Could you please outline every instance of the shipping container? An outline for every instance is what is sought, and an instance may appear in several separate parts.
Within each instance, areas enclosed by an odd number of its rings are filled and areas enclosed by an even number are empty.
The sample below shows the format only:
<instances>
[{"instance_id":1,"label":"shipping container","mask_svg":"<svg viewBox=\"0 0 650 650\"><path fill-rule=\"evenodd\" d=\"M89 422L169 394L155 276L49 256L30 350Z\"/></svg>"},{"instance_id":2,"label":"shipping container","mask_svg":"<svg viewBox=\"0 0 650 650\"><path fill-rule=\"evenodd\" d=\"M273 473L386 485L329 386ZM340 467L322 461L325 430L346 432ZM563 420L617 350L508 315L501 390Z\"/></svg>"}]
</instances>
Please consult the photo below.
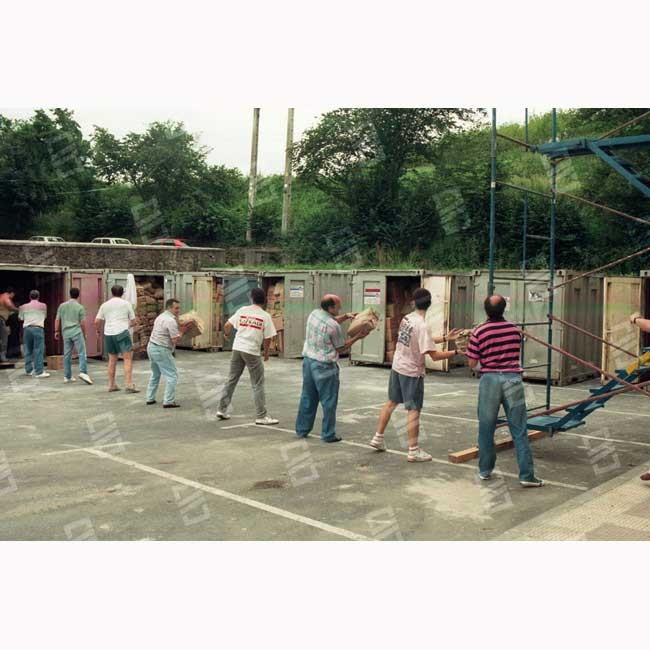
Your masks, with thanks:
<instances>
[{"instance_id":1,"label":"shipping container","mask_svg":"<svg viewBox=\"0 0 650 650\"><path fill-rule=\"evenodd\" d=\"M86 313L86 353L89 358L102 357L102 338L97 336L94 322L100 306L104 301L106 278L106 272L99 270L70 270L70 287L77 287L80 291L79 302L84 306ZM75 349L74 355L78 354Z\"/></svg>"},{"instance_id":2,"label":"shipping container","mask_svg":"<svg viewBox=\"0 0 650 650\"><path fill-rule=\"evenodd\" d=\"M521 271L495 271L495 293L503 295L507 302L505 318L516 323L543 323L525 327L529 332L539 338L546 340L548 331L547 318L549 306L548 298L549 272L542 270L527 271L525 280L521 279ZM556 290L554 297L554 315L598 336L602 336L603 310L603 276L591 276L582 278ZM553 344L599 367L602 360L602 343L556 322L553 326ZM591 378L598 375L586 366L554 351L551 356L551 381L557 385L563 385ZM524 377L533 380L545 380L547 375L547 347L528 339L524 339L523 352ZM488 271L477 271L474 277L474 323L479 324L486 320L483 303L488 294ZM557 270L555 276L555 286L575 277L580 273L567 270Z\"/></svg>"},{"instance_id":3,"label":"shipping container","mask_svg":"<svg viewBox=\"0 0 650 650\"><path fill-rule=\"evenodd\" d=\"M604 278L603 329L602 338L638 356L640 341L640 331L637 326L630 323L629 317L632 312L641 312L641 296L642 278L618 277L609 276ZM603 345L601 367L608 372L613 374L617 369L627 366L632 359L629 355L608 345Z\"/></svg>"},{"instance_id":4,"label":"shipping container","mask_svg":"<svg viewBox=\"0 0 650 650\"><path fill-rule=\"evenodd\" d=\"M261 273L261 285L267 295L267 311L271 314L278 334L271 351L286 358L298 358L302 356L307 318L316 305L314 299L314 274L309 271L270 271Z\"/></svg>"},{"instance_id":5,"label":"shipping container","mask_svg":"<svg viewBox=\"0 0 650 650\"><path fill-rule=\"evenodd\" d=\"M341 301L341 313L348 313L353 311L352 296L352 288L354 271L347 270L343 271L330 270L313 271L314 282L313 309L319 308L321 298L327 294L334 294L340 297ZM342 324L343 333L347 335L347 330L349 326L349 321L344 321ZM349 356L347 352L340 356Z\"/></svg>"},{"instance_id":6,"label":"shipping container","mask_svg":"<svg viewBox=\"0 0 650 650\"><path fill-rule=\"evenodd\" d=\"M45 355L61 355L63 351L63 342L55 340L55 329L54 324L58 306L67 299L69 288L69 267L34 264L21 265L0 264L0 293L8 287L13 287L16 293L14 303L19 306L30 301L29 294L34 289L40 291L40 301L47 305L47 317L44 324L45 342ZM11 330L7 350L9 358L21 358L22 324L16 314L11 314L8 324Z\"/></svg>"},{"instance_id":7,"label":"shipping container","mask_svg":"<svg viewBox=\"0 0 650 650\"><path fill-rule=\"evenodd\" d=\"M244 306L250 304L250 293L253 288L261 287L261 274L257 271L246 271L241 270L223 271L214 271L215 275L221 278L223 286L223 301L221 317L221 327L222 331L227 320L233 316L237 310ZM227 351L232 350L234 338L234 332L227 338L223 336L222 350Z\"/></svg>"},{"instance_id":8,"label":"shipping container","mask_svg":"<svg viewBox=\"0 0 650 650\"><path fill-rule=\"evenodd\" d=\"M175 280L175 298L181 303L181 314L193 310L197 312L204 324L204 332L200 335L192 338L186 335L180 340L177 347L181 348L199 350L215 350L222 347L221 333L221 315L223 303L223 288L222 279L208 272L197 272L193 273L177 273Z\"/></svg>"}]
</instances>

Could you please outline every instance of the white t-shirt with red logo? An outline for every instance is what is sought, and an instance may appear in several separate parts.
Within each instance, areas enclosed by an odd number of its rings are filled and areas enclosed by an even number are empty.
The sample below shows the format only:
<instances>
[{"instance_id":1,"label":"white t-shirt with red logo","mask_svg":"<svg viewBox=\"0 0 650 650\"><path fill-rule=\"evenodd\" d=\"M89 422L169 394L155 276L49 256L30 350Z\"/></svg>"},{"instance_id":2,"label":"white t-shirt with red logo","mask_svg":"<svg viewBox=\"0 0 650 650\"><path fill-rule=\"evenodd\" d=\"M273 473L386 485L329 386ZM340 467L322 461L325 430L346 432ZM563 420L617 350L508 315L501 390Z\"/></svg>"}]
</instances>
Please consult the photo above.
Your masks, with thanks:
<instances>
[{"instance_id":1,"label":"white t-shirt with red logo","mask_svg":"<svg viewBox=\"0 0 650 650\"><path fill-rule=\"evenodd\" d=\"M228 321L236 330L236 334L233 346L234 350L258 356L261 356L261 347L265 338L270 338L276 335L276 330L273 324L271 316L261 307L254 305L249 305L239 309Z\"/></svg>"}]
</instances>

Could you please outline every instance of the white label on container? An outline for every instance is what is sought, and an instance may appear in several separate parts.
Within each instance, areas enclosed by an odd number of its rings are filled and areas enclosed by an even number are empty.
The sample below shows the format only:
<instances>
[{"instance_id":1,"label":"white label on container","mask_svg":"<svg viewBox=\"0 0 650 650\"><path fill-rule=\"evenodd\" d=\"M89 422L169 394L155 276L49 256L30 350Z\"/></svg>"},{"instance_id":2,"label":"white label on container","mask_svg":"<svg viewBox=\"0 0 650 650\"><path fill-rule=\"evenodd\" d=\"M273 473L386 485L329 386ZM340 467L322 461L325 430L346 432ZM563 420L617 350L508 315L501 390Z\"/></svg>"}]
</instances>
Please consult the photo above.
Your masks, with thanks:
<instances>
[{"instance_id":1,"label":"white label on container","mask_svg":"<svg viewBox=\"0 0 650 650\"><path fill-rule=\"evenodd\" d=\"M366 287L364 290L364 305L381 305L381 289L379 288Z\"/></svg>"},{"instance_id":2,"label":"white label on container","mask_svg":"<svg viewBox=\"0 0 650 650\"><path fill-rule=\"evenodd\" d=\"M505 312L507 312L510 310L511 302L511 298L508 296L505 297L506 303Z\"/></svg>"},{"instance_id":3,"label":"white label on container","mask_svg":"<svg viewBox=\"0 0 650 650\"><path fill-rule=\"evenodd\" d=\"M290 286L290 298L304 298L304 285L300 284L302 285L294 285Z\"/></svg>"},{"instance_id":4,"label":"white label on container","mask_svg":"<svg viewBox=\"0 0 650 650\"><path fill-rule=\"evenodd\" d=\"M546 300L542 291L530 290L529 288L528 293L528 301L531 302L543 302Z\"/></svg>"}]
</instances>

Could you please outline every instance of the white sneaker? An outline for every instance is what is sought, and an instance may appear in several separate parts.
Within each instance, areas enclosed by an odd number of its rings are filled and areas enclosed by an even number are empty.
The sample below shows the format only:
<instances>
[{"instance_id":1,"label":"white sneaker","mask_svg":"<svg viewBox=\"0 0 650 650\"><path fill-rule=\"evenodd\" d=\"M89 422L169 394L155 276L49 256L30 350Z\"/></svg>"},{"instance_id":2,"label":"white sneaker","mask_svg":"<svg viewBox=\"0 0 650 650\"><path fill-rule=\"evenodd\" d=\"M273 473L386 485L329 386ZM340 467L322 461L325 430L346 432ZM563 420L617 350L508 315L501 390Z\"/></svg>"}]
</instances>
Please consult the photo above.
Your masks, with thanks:
<instances>
[{"instance_id":1,"label":"white sneaker","mask_svg":"<svg viewBox=\"0 0 650 650\"><path fill-rule=\"evenodd\" d=\"M424 451L419 447L415 450L409 450L407 458L408 462L424 462L432 460L432 456Z\"/></svg>"},{"instance_id":2,"label":"white sneaker","mask_svg":"<svg viewBox=\"0 0 650 650\"><path fill-rule=\"evenodd\" d=\"M91 379L87 373L80 373L79 375L79 379L80 379L87 384L92 385L93 383Z\"/></svg>"},{"instance_id":3,"label":"white sneaker","mask_svg":"<svg viewBox=\"0 0 650 650\"><path fill-rule=\"evenodd\" d=\"M369 444L373 448L378 451L386 451L385 441L383 436L379 437L375 435Z\"/></svg>"},{"instance_id":4,"label":"white sneaker","mask_svg":"<svg viewBox=\"0 0 650 650\"><path fill-rule=\"evenodd\" d=\"M255 424L258 425L274 425L279 423L279 420L277 419L272 418L268 416L263 417L265 418L258 418L255 420Z\"/></svg>"},{"instance_id":5,"label":"white sneaker","mask_svg":"<svg viewBox=\"0 0 650 650\"><path fill-rule=\"evenodd\" d=\"M50 377L50 374L44 371L42 373L38 375L33 375L37 378L46 378Z\"/></svg>"},{"instance_id":6,"label":"white sneaker","mask_svg":"<svg viewBox=\"0 0 650 650\"><path fill-rule=\"evenodd\" d=\"M221 412L222 411L217 411L216 416L217 414L218 419L223 420L228 420L232 417L229 414Z\"/></svg>"},{"instance_id":7,"label":"white sneaker","mask_svg":"<svg viewBox=\"0 0 650 650\"><path fill-rule=\"evenodd\" d=\"M69 383L77 381L76 380L76 378L72 377L70 378L64 378L64 382L65 384Z\"/></svg>"}]
</instances>

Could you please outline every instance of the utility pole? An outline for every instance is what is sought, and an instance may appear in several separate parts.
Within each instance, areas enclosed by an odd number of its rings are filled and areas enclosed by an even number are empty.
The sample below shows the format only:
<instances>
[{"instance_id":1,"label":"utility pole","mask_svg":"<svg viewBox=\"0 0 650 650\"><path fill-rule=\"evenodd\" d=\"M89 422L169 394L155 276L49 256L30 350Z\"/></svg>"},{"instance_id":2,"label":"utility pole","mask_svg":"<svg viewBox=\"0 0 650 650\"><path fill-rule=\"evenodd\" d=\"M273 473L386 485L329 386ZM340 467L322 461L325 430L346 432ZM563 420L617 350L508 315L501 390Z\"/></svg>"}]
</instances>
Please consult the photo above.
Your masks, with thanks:
<instances>
[{"instance_id":1,"label":"utility pole","mask_svg":"<svg viewBox=\"0 0 650 650\"><path fill-rule=\"evenodd\" d=\"M286 234L290 225L291 215L291 195L292 173L292 162L294 119L294 108L288 108L287 133L285 155L285 169L283 195L282 226L281 229L282 234Z\"/></svg>"},{"instance_id":2,"label":"utility pole","mask_svg":"<svg viewBox=\"0 0 650 650\"><path fill-rule=\"evenodd\" d=\"M251 162L249 178L248 211L247 220L246 239L247 243L252 241L252 216L255 205L256 196L257 174L258 145L259 135L259 124L260 108L254 108L253 117L253 127L251 153Z\"/></svg>"}]
</instances>

